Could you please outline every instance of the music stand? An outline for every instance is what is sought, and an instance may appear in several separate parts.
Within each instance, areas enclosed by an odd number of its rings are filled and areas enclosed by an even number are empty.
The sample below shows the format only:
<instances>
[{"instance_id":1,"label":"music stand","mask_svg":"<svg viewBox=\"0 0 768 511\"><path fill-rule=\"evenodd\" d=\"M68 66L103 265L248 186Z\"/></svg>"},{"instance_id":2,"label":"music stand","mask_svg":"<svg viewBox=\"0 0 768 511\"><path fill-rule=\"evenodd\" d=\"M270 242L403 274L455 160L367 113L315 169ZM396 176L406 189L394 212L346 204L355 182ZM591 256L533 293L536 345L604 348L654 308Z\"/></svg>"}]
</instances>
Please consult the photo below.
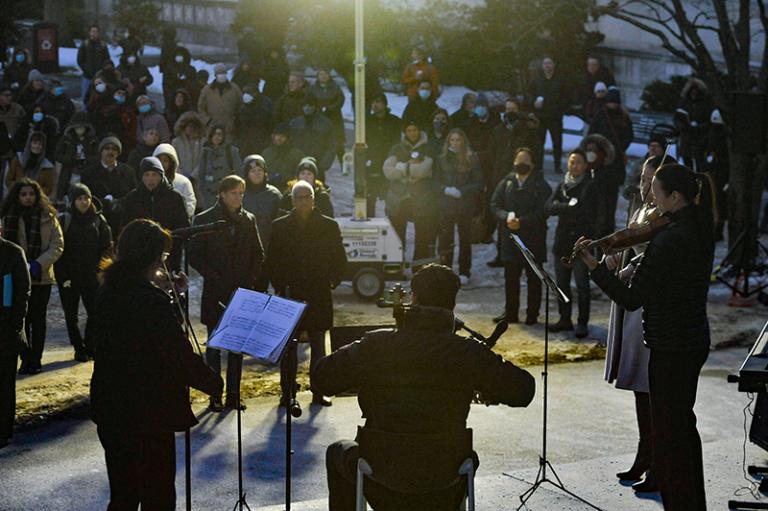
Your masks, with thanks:
<instances>
[{"instance_id":1,"label":"music stand","mask_svg":"<svg viewBox=\"0 0 768 511\"><path fill-rule=\"evenodd\" d=\"M548 343L549 321L549 297L550 289L559 299L567 303L569 300L544 269L536 260L534 256L517 235L511 233L510 236L536 274L545 284L546 291L545 306L545 346L543 380L544 393L543 400L543 441L542 454L539 460L539 469L533 486L520 495L521 505L516 509L519 511L533 495L538 488L544 483L548 483L574 498L595 509L601 511L601 509L565 488L562 482L547 458L546 449L547 427L548 391ZM548 466L556 481L551 480L547 475Z\"/></svg>"}]
</instances>

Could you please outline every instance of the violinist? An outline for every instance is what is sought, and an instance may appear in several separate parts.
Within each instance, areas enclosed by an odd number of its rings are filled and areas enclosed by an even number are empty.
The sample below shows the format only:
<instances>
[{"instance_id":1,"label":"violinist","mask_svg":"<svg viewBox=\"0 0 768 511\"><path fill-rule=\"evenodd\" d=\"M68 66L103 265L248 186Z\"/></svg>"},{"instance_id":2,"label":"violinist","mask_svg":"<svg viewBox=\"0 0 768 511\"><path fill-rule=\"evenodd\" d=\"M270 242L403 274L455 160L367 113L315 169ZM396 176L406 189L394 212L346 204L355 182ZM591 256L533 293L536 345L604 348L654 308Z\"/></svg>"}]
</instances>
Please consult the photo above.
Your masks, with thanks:
<instances>
[{"instance_id":1,"label":"violinist","mask_svg":"<svg viewBox=\"0 0 768 511\"><path fill-rule=\"evenodd\" d=\"M588 237L595 236L597 232L598 211L600 206L600 198L591 174L588 170L587 154L582 149L574 149L568 156L568 171L546 204L546 210L549 215L559 217L553 249L553 253L557 259L571 255L574 242L581 236L589 233ZM577 337L582 338L588 336L588 325L590 310L590 286L588 269L579 258L571 269L556 261L555 265L556 283L568 299L569 303L559 302L560 320L549 328L553 332L570 331L575 330L571 318L571 274L575 277L578 293L578 326L575 333Z\"/></svg>"},{"instance_id":2,"label":"violinist","mask_svg":"<svg viewBox=\"0 0 768 511\"><path fill-rule=\"evenodd\" d=\"M581 260L587 265L596 284L617 304L631 311L643 307L644 344L649 348L648 377L653 443L653 461L665 510L705 511L706 507L701 442L693 409L695 402L699 374L709 352L710 336L706 309L710 275L714 258L714 224L717 217L709 175L696 173L681 164L663 165L656 171L652 183L653 200L662 215L673 215L675 221L652 238L627 285L614 275L605 262L599 263L590 251L580 251ZM591 242L583 237L576 242L574 249L579 250Z\"/></svg>"},{"instance_id":3,"label":"violinist","mask_svg":"<svg viewBox=\"0 0 768 511\"><path fill-rule=\"evenodd\" d=\"M606 354L605 379L610 383L614 383L616 388L634 391L639 437L638 450L632 467L628 470L618 473L617 477L623 481L639 480L645 472L645 480L632 485L636 492L658 492L658 483L651 470L652 454L652 438L650 416L650 404L648 394L648 350L643 343L642 314L640 310L628 311L612 303ZM648 158L644 164L640 178L640 201L632 200L636 205L630 219L630 226L641 224L655 208L651 187L653 176L663 159L665 164L675 162L671 157L659 155ZM628 283L639 260L648 243L642 243L623 251L605 258L606 266L613 271L620 270L618 276L624 283ZM633 262L626 264L622 263L633 258Z\"/></svg>"}]
</instances>

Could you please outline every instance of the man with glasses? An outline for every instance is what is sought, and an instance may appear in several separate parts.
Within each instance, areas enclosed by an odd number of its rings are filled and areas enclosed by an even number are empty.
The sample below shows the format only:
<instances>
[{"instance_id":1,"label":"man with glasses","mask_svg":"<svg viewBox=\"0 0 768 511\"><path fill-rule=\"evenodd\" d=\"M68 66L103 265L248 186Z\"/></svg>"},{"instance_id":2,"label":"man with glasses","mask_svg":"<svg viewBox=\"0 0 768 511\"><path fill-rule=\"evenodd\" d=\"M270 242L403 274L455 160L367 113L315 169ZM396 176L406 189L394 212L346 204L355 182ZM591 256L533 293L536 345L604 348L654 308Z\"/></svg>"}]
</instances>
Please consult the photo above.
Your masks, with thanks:
<instances>
[{"instance_id":1,"label":"man with glasses","mask_svg":"<svg viewBox=\"0 0 768 511\"><path fill-rule=\"evenodd\" d=\"M284 95L280 97L275 107L273 118L274 123L289 123L295 118L303 114L304 97L308 89L308 85L305 80L303 74L299 72L295 72L290 75L288 83L288 90Z\"/></svg>"},{"instance_id":2,"label":"man with glasses","mask_svg":"<svg viewBox=\"0 0 768 511\"><path fill-rule=\"evenodd\" d=\"M267 253L266 269L276 293L283 296L290 288L290 298L308 303L307 308L299 326L300 340L310 343L310 369L326 354L325 343L326 331L333 327L333 309L332 290L338 286L346 269L346 255L339 227L333 219L322 215L314 205L314 187L305 181L298 181L293 187L291 194L293 206L291 213L275 220L272 225ZM291 394L290 382L287 376L290 366L286 356L281 366L281 384L283 395L279 405L287 407ZM323 406L331 406L331 400L313 389L312 403ZM294 358L290 363L297 364Z\"/></svg>"},{"instance_id":3,"label":"man with glasses","mask_svg":"<svg viewBox=\"0 0 768 511\"><path fill-rule=\"evenodd\" d=\"M97 198L102 202L104 215L113 231L113 236L116 240L120 232L123 209L122 199L132 190L136 187L135 172L130 166L117 160L122 150L122 144L118 138L110 135L104 138L99 145L99 152L101 156L101 161L85 169L81 177L81 183L85 185L91 190L93 197Z\"/></svg>"},{"instance_id":4,"label":"man with glasses","mask_svg":"<svg viewBox=\"0 0 768 511\"><path fill-rule=\"evenodd\" d=\"M10 84L4 83L0 85L0 119L6 126L9 137L13 138L18 128L21 121L25 118L26 113L23 107L17 103L13 101L13 94Z\"/></svg>"}]
</instances>

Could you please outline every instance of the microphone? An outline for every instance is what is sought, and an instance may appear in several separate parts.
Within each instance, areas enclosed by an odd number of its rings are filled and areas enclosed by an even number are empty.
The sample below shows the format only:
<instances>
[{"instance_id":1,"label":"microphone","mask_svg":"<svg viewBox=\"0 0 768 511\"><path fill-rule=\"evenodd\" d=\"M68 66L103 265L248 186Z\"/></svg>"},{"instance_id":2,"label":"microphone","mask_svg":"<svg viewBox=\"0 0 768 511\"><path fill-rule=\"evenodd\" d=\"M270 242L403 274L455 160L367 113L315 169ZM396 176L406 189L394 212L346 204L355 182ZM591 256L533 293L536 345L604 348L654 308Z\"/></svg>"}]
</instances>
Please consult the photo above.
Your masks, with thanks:
<instances>
[{"instance_id":1,"label":"microphone","mask_svg":"<svg viewBox=\"0 0 768 511\"><path fill-rule=\"evenodd\" d=\"M174 237L187 239L199 234L207 234L228 229L227 227L226 221L222 220L212 223L178 229L171 231L171 235Z\"/></svg>"}]
</instances>

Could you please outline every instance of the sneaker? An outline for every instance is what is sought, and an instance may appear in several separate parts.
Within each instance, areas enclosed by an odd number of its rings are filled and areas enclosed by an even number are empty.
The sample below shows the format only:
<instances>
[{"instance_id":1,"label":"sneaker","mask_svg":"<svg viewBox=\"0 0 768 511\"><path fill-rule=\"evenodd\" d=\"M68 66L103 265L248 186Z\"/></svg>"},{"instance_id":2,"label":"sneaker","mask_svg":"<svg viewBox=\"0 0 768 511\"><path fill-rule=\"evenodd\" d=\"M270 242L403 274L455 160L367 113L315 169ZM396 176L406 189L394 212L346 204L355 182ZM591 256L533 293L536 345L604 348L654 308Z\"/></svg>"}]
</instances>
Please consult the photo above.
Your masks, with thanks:
<instances>
[{"instance_id":1,"label":"sneaker","mask_svg":"<svg viewBox=\"0 0 768 511\"><path fill-rule=\"evenodd\" d=\"M332 402L330 398L322 395L313 393L312 404L314 404L326 407L332 406Z\"/></svg>"},{"instance_id":2,"label":"sneaker","mask_svg":"<svg viewBox=\"0 0 768 511\"><path fill-rule=\"evenodd\" d=\"M588 325L579 324L576 326L575 333L575 337L580 338L585 338L589 334Z\"/></svg>"},{"instance_id":3,"label":"sneaker","mask_svg":"<svg viewBox=\"0 0 768 511\"><path fill-rule=\"evenodd\" d=\"M564 320L562 319L555 324L549 326L549 331L555 333L563 331L573 331L574 327L571 320Z\"/></svg>"},{"instance_id":4,"label":"sneaker","mask_svg":"<svg viewBox=\"0 0 768 511\"><path fill-rule=\"evenodd\" d=\"M462 286L466 286L469 282L469 276L465 275L460 275L460 281Z\"/></svg>"}]
</instances>

